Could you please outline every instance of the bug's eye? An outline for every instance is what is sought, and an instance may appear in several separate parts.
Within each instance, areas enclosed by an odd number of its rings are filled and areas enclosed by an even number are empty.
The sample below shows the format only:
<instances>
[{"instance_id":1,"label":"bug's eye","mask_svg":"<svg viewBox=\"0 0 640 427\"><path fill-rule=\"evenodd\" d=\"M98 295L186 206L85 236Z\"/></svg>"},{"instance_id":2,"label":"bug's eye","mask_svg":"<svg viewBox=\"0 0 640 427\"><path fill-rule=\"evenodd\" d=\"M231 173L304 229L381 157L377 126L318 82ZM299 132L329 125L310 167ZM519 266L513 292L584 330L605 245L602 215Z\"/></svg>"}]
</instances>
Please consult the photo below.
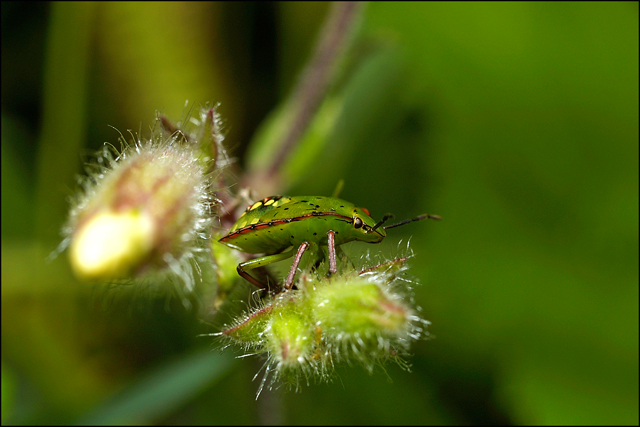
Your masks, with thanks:
<instances>
[{"instance_id":1,"label":"bug's eye","mask_svg":"<svg viewBox=\"0 0 640 427\"><path fill-rule=\"evenodd\" d=\"M354 228L358 229L362 227L363 226L363 222L361 218L357 217L354 217L354 223L353 221Z\"/></svg>"}]
</instances>

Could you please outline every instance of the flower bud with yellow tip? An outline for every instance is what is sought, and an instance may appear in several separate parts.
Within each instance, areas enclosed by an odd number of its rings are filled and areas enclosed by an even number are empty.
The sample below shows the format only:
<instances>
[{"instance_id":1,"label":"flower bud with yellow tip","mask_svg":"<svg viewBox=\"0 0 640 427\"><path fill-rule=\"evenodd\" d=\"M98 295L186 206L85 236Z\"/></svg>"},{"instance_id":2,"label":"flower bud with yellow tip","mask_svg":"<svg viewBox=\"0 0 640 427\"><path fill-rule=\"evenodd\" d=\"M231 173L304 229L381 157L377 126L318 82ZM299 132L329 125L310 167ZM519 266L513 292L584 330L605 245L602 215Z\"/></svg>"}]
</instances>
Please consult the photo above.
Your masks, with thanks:
<instances>
[{"instance_id":1,"label":"flower bud with yellow tip","mask_svg":"<svg viewBox=\"0 0 640 427\"><path fill-rule=\"evenodd\" d=\"M80 279L98 281L138 278L151 271L172 271L184 279L187 290L194 287L191 261L197 253L207 250L206 238L210 231L212 215L211 176L211 163L203 162L198 143L175 134L167 138L157 135L150 141L136 141L134 145L126 145L115 161L107 154L98 159L98 163L104 165L88 177L84 193L72 208L65 232L68 236L70 261L74 272Z\"/></svg>"}]
</instances>

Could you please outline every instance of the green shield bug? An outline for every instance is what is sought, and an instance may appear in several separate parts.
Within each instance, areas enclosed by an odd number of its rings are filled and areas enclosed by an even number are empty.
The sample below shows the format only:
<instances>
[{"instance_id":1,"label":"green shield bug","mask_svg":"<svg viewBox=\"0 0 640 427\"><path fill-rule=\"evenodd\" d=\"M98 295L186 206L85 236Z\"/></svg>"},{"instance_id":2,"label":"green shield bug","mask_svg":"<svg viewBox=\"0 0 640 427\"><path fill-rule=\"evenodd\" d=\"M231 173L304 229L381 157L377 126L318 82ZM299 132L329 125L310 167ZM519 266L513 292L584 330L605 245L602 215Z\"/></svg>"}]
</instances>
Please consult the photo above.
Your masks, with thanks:
<instances>
[{"instance_id":1,"label":"green shield bug","mask_svg":"<svg viewBox=\"0 0 640 427\"><path fill-rule=\"evenodd\" d=\"M385 227L381 226L393 215L387 214L378 223L372 219L367 209L357 207L353 204L338 198L318 196L272 196L256 202L247 208L227 234L218 240L223 244L243 252L255 254L262 253L267 255L238 264L237 271L241 276L256 286L267 289L266 285L245 271L261 267L296 255L284 285L285 291L292 288L295 274L303 254L308 250L314 254L317 266L325 256L321 246L327 246L329 257L329 275L337 272L336 252L340 245L356 240L372 243L380 243L386 236L386 230L404 224L429 218L439 220L439 216L426 214Z\"/></svg>"}]
</instances>

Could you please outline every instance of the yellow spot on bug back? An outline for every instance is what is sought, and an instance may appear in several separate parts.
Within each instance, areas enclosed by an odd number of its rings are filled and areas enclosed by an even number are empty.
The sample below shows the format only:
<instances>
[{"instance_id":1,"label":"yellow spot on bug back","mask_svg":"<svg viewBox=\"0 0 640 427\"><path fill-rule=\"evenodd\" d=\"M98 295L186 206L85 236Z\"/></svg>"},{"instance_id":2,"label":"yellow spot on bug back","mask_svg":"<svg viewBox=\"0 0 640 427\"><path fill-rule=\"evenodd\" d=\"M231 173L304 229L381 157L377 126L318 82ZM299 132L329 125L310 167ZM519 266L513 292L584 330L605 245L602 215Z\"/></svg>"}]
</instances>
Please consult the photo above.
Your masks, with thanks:
<instances>
[{"instance_id":1,"label":"yellow spot on bug back","mask_svg":"<svg viewBox=\"0 0 640 427\"><path fill-rule=\"evenodd\" d=\"M274 199L270 199L268 200L263 204L266 206L268 206L275 203L276 201Z\"/></svg>"},{"instance_id":2,"label":"yellow spot on bug back","mask_svg":"<svg viewBox=\"0 0 640 427\"><path fill-rule=\"evenodd\" d=\"M259 222L259 218L257 218L253 219L250 223L251 225L255 224Z\"/></svg>"},{"instance_id":3,"label":"yellow spot on bug back","mask_svg":"<svg viewBox=\"0 0 640 427\"><path fill-rule=\"evenodd\" d=\"M262 206L262 201L261 201L254 203L250 208L249 210L253 210L261 206Z\"/></svg>"}]
</instances>

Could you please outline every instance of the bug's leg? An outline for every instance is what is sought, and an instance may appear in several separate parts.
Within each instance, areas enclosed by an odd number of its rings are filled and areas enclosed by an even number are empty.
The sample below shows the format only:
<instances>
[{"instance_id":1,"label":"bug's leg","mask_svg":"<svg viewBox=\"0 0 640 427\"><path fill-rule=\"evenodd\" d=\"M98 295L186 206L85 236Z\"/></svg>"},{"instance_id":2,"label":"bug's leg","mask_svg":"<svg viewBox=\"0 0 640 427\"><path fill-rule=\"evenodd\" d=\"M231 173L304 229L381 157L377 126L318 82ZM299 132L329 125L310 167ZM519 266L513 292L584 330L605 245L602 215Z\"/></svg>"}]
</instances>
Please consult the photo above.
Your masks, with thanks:
<instances>
[{"instance_id":1,"label":"bug's leg","mask_svg":"<svg viewBox=\"0 0 640 427\"><path fill-rule=\"evenodd\" d=\"M237 271L239 275L252 284L262 289L267 290L268 290L268 286L252 276L243 269L243 263L239 263L237 267Z\"/></svg>"},{"instance_id":2,"label":"bug's leg","mask_svg":"<svg viewBox=\"0 0 640 427\"><path fill-rule=\"evenodd\" d=\"M310 244L307 242L303 242L298 249L289 273L285 282L285 291L290 290L293 284L293 280L299 264L303 254L309 248Z\"/></svg>"},{"instance_id":3,"label":"bug's leg","mask_svg":"<svg viewBox=\"0 0 640 427\"><path fill-rule=\"evenodd\" d=\"M265 266L269 264L283 260L292 256L295 250L291 249L292 250L278 254L270 255L254 259L241 263L237 267L237 271L239 275L254 285L263 289L268 290L268 286L249 274L246 270L249 270Z\"/></svg>"},{"instance_id":4,"label":"bug's leg","mask_svg":"<svg viewBox=\"0 0 640 427\"><path fill-rule=\"evenodd\" d=\"M330 276L337 272L336 254L335 239L335 232L331 230L327 232L328 239L328 243L329 265L329 270L327 275Z\"/></svg>"}]
</instances>

